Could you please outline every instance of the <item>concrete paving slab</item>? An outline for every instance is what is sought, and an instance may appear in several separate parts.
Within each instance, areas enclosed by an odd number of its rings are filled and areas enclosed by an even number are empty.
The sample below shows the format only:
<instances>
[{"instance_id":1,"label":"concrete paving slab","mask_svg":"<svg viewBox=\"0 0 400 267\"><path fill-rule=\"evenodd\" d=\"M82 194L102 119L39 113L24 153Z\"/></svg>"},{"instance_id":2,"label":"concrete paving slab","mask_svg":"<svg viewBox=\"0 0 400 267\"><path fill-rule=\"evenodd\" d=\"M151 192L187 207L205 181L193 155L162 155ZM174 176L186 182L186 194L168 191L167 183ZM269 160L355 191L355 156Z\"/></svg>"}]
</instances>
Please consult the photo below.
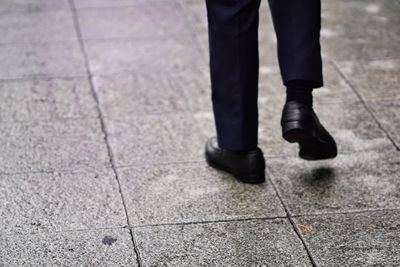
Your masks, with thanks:
<instances>
[{"instance_id":1,"label":"concrete paving slab","mask_svg":"<svg viewBox=\"0 0 400 267\"><path fill-rule=\"evenodd\" d=\"M343 211L349 212L379 209L398 208L400 204L400 183L398 177L400 170L400 155L398 151L393 152L385 151L380 152L369 151L348 155L340 155L337 159L317 162L308 162L295 158L273 159L267 160L267 170L280 193L283 200L293 215L304 214L323 213Z\"/></svg>"},{"instance_id":2,"label":"concrete paving slab","mask_svg":"<svg viewBox=\"0 0 400 267\"><path fill-rule=\"evenodd\" d=\"M278 220L261 220L205 224L164 226L139 228L135 230L142 261L144 266L268 266L312 266L299 239L288 221L280 219Z\"/></svg>"},{"instance_id":3,"label":"concrete paving slab","mask_svg":"<svg viewBox=\"0 0 400 267\"><path fill-rule=\"evenodd\" d=\"M16 79L16 78L37 76L42 77L69 77L82 76L86 75L84 60L77 41L75 42L71 42L52 44L14 44L0 45L0 60L2 63L0 70L0 79Z\"/></svg>"},{"instance_id":4,"label":"concrete paving slab","mask_svg":"<svg viewBox=\"0 0 400 267\"><path fill-rule=\"evenodd\" d=\"M186 17L188 21L195 31L195 33L202 32L207 32L208 28L207 17L207 12L206 5L205 1L183 0L179 0L175 2L177 2L184 12Z\"/></svg>"},{"instance_id":5,"label":"concrete paving slab","mask_svg":"<svg viewBox=\"0 0 400 267\"><path fill-rule=\"evenodd\" d=\"M270 181L258 186L243 185L230 177L206 166L203 155L205 139L215 134L209 88L207 20L204 1L192 0L66 0L2 0L0 6L0 61L0 97L3 103L0 115L0 266L138 266L129 230L121 228L126 222L116 181L111 170L105 140L86 78L85 61L73 28L70 3L75 3L84 37L92 39L84 42L111 145L132 222L140 227L135 230L143 266L165 265L182 266L251 266L255 265L292 266L311 266L304 248L287 219L257 220L253 217L285 216ZM266 153L269 173L289 209L297 215L296 223L319 266L374 265L396 265L400 260L398 254L399 154L387 135L400 146L398 130L398 79L400 28L400 0L323 0L322 46L326 87L315 92L315 107L323 122L338 140L340 155L336 160L310 163L296 159L297 147L281 140L279 123L285 91L281 83L276 57L276 41L266 0L262 2L260 13L260 145ZM336 63L378 119L377 124L354 92L330 64L330 60ZM347 213L340 215L324 215L320 213ZM212 220L239 220L217 223ZM385 212L370 212L376 210L393 209Z\"/></svg>"},{"instance_id":6,"label":"concrete paving slab","mask_svg":"<svg viewBox=\"0 0 400 267\"><path fill-rule=\"evenodd\" d=\"M46 10L69 10L68 0L60 0L56 1L52 0L2 0L0 7L0 11L2 14L6 14L9 12L15 12L15 11L19 12L23 11L24 12L40 12Z\"/></svg>"},{"instance_id":7,"label":"concrete paving slab","mask_svg":"<svg viewBox=\"0 0 400 267\"><path fill-rule=\"evenodd\" d=\"M135 5L116 8L108 8L82 9L78 10L79 19L84 39L110 39L114 38L121 39L135 39L161 37L169 37L172 35L185 35L189 36L189 29L182 11L177 9L176 3L172 1L168 2L164 1L153 1L154 3L150 4L144 1L138 1Z\"/></svg>"},{"instance_id":8,"label":"concrete paving slab","mask_svg":"<svg viewBox=\"0 0 400 267\"><path fill-rule=\"evenodd\" d=\"M93 80L100 101L100 105L105 116L112 118L129 118L133 116L154 114L163 115L176 112L186 112L211 111L211 92L209 76L204 70L197 70L191 69L178 72L158 72L138 74L121 74L109 76L96 76Z\"/></svg>"},{"instance_id":9,"label":"concrete paving slab","mask_svg":"<svg viewBox=\"0 0 400 267\"><path fill-rule=\"evenodd\" d=\"M286 214L270 182L259 185L252 185L241 183L225 173L214 170L206 166L206 162L200 163L172 164L130 168L120 168L118 171L124 194L130 220L133 225L140 225L174 223L202 222L207 221L240 219L274 217L285 217Z\"/></svg>"},{"instance_id":10,"label":"concrete paving slab","mask_svg":"<svg viewBox=\"0 0 400 267\"><path fill-rule=\"evenodd\" d=\"M11 12L3 13L0 17L0 33L1 37L0 44L9 43L40 43L59 42L78 39L74 27L73 18L70 10L54 11L28 12Z\"/></svg>"},{"instance_id":11,"label":"concrete paving slab","mask_svg":"<svg viewBox=\"0 0 400 267\"><path fill-rule=\"evenodd\" d=\"M264 25L273 26L273 23L272 18L268 1L261 1L259 12L260 21L260 25Z\"/></svg>"},{"instance_id":12,"label":"concrete paving slab","mask_svg":"<svg viewBox=\"0 0 400 267\"><path fill-rule=\"evenodd\" d=\"M400 116L399 112L400 108L400 100L395 100L393 101L381 101L367 102L368 106L372 109L374 114L380 123L388 133L397 145L400 148Z\"/></svg>"},{"instance_id":13,"label":"concrete paving slab","mask_svg":"<svg viewBox=\"0 0 400 267\"><path fill-rule=\"evenodd\" d=\"M3 102L0 106L0 122L43 121L51 121L69 118L97 117L96 104L90 90L90 86L87 78L68 78L64 79L28 79L22 80L0 81L0 98Z\"/></svg>"},{"instance_id":14,"label":"concrete paving slab","mask_svg":"<svg viewBox=\"0 0 400 267\"><path fill-rule=\"evenodd\" d=\"M190 34L195 41L201 52L202 57L208 62L209 57L208 42L208 31L207 14L205 1L190 1L192 0L185 1L179 0L181 1L177 1L179 6L183 11L185 15L188 27L192 30Z\"/></svg>"},{"instance_id":15,"label":"concrete paving slab","mask_svg":"<svg viewBox=\"0 0 400 267\"><path fill-rule=\"evenodd\" d=\"M277 54L277 42L274 30L273 30L272 26L267 26L265 27L260 27L259 32L259 50L260 70L261 70L266 66L272 66L277 67L279 66Z\"/></svg>"},{"instance_id":16,"label":"concrete paving slab","mask_svg":"<svg viewBox=\"0 0 400 267\"><path fill-rule=\"evenodd\" d=\"M259 51L260 63L261 69L266 66L271 67L269 66L279 67L277 55L277 42L276 35L274 29L271 15L268 2L266 1L261 1L259 12Z\"/></svg>"},{"instance_id":17,"label":"concrete paving slab","mask_svg":"<svg viewBox=\"0 0 400 267\"><path fill-rule=\"evenodd\" d=\"M204 160L204 149L206 140L214 134L214 128L211 112L194 114L182 113L171 115L158 116L160 115L139 116L124 120L106 120L109 141L113 151L115 162L117 166L125 166L162 163L179 162L184 162L196 160Z\"/></svg>"},{"instance_id":18,"label":"concrete paving slab","mask_svg":"<svg viewBox=\"0 0 400 267\"><path fill-rule=\"evenodd\" d=\"M15 233L27 234L70 230L112 227L121 227L127 224L124 209L115 177L111 169L105 169L94 172L83 171L69 172L39 173L7 174L0 174L0 235Z\"/></svg>"},{"instance_id":19,"label":"concrete paving slab","mask_svg":"<svg viewBox=\"0 0 400 267\"><path fill-rule=\"evenodd\" d=\"M30 235L12 235L0 236L0 265L3 266L107 266L138 266L129 231L125 229L104 229L106 230L78 231Z\"/></svg>"},{"instance_id":20,"label":"concrete paving slab","mask_svg":"<svg viewBox=\"0 0 400 267\"><path fill-rule=\"evenodd\" d=\"M367 0L342 0L338 1L322 1L322 29L321 33L322 45L322 50L327 56L336 60L358 60L363 61L383 59L397 59L400 52L400 48L397 44L400 40L400 27L396 26L400 24L400 18L398 15L400 11L400 6L396 1L388 0L379 1Z\"/></svg>"},{"instance_id":21,"label":"concrete paving slab","mask_svg":"<svg viewBox=\"0 0 400 267\"><path fill-rule=\"evenodd\" d=\"M87 119L85 120L71 120L47 122L2 123L0 123L0 145L2 149L0 156L0 173L6 173L42 171L63 170L95 169L110 165L107 150L101 130L100 122L96 119Z\"/></svg>"},{"instance_id":22,"label":"concrete paving slab","mask_svg":"<svg viewBox=\"0 0 400 267\"><path fill-rule=\"evenodd\" d=\"M137 40L89 41L85 41L91 69L93 74L98 75L104 75L120 73L139 73L148 72L148 70L173 72L185 69L192 68L198 69L200 67L207 68L207 65L203 58L201 58L197 46L191 41L180 38L171 39Z\"/></svg>"},{"instance_id":23,"label":"concrete paving slab","mask_svg":"<svg viewBox=\"0 0 400 267\"><path fill-rule=\"evenodd\" d=\"M347 154L361 151L372 150L385 151L394 149L392 144L385 134L365 108L362 103L358 102L345 102L326 103L316 102L314 107L321 121L324 125L332 134L336 140L338 145L339 154ZM296 156L298 153L298 143L291 144L287 143L281 136L281 125L280 127L281 112L284 101L284 96L282 98L273 102L268 102L264 105L260 106L260 128L259 132L260 140L260 144L265 150L267 156Z\"/></svg>"},{"instance_id":24,"label":"concrete paving slab","mask_svg":"<svg viewBox=\"0 0 400 267\"><path fill-rule=\"evenodd\" d=\"M347 61L337 63L339 66L341 71L345 74L347 78L361 95L364 100L400 99L400 90L399 86L400 82L400 60L374 60L376 61L362 62L364 63Z\"/></svg>"},{"instance_id":25,"label":"concrete paving slab","mask_svg":"<svg viewBox=\"0 0 400 267\"><path fill-rule=\"evenodd\" d=\"M161 72L130 74L103 75L94 77L94 84L99 96L101 106L105 115L114 118L128 118L134 115L147 114L163 114L175 112L196 112L203 111L208 112L212 111L210 79L208 69L192 69L175 72ZM326 79L324 87L314 92L314 101L324 103L351 101L357 101L358 97L354 92L329 63L324 67ZM262 67L260 72L259 93L259 104L261 108L265 105L269 105L273 102L283 103L285 97L286 89L282 82L278 67Z\"/></svg>"},{"instance_id":26,"label":"concrete paving slab","mask_svg":"<svg viewBox=\"0 0 400 267\"><path fill-rule=\"evenodd\" d=\"M200 52L202 60L206 62L208 67L209 57L209 45L208 32L206 31L200 31L195 33L192 33L191 38L193 39L195 44L198 48Z\"/></svg>"},{"instance_id":27,"label":"concrete paving slab","mask_svg":"<svg viewBox=\"0 0 400 267\"><path fill-rule=\"evenodd\" d=\"M307 229L302 234L312 255L318 266L397 266L400 261L400 239L398 238L400 234L400 213L394 211L382 212L375 212L359 214L344 214L294 218L294 220L302 227L299 229Z\"/></svg>"}]
</instances>

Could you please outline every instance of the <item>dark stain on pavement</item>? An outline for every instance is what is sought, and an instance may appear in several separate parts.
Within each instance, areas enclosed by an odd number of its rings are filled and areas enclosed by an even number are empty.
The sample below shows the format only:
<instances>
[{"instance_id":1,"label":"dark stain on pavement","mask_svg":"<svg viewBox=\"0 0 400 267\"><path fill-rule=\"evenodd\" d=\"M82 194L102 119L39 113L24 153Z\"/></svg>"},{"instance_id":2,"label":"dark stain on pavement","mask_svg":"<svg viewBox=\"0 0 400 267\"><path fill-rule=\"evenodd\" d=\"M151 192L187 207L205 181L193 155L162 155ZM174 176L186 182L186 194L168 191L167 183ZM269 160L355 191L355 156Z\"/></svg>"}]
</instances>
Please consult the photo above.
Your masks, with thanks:
<instances>
[{"instance_id":1,"label":"dark stain on pavement","mask_svg":"<svg viewBox=\"0 0 400 267\"><path fill-rule=\"evenodd\" d=\"M110 236L105 236L102 241L103 244L111 246L111 245L117 241L117 238L114 238Z\"/></svg>"}]
</instances>

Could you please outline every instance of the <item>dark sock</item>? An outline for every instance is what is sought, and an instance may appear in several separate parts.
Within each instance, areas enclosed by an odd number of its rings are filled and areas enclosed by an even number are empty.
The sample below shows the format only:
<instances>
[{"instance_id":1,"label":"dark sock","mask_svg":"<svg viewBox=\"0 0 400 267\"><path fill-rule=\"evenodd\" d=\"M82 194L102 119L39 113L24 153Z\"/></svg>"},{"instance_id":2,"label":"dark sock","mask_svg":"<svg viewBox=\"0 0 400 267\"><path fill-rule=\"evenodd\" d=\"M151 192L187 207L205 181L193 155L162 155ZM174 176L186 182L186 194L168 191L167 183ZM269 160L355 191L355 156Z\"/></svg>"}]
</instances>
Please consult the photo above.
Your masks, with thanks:
<instances>
[{"instance_id":1,"label":"dark sock","mask_svg":"<svg viewBox=\"0 0 400 267\"><path fill-rule=\"evenodd\" d=\"M307 86L307 84L303 82L298 82L294 81L294 82L289 83L285 86L287 86L286 102L292 101L296 101L301 103L307 106L312 108L313 104L313 98L312 93L313 89L311 86Z\"/></svg>"}]
</instances>

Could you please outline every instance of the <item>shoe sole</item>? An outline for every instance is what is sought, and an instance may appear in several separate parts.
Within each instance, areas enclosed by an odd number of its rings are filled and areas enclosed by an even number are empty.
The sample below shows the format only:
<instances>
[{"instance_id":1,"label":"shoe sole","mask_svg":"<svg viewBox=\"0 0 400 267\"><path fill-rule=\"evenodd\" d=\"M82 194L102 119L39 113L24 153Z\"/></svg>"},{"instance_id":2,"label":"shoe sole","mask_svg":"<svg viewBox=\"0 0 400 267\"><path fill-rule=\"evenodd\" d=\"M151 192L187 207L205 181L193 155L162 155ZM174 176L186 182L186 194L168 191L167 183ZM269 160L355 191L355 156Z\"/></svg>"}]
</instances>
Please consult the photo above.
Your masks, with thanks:
<instances>
[{"instance_id":1,"label":"shoe sole","mask_svg":"<svg viewBox=\"0 0 400 267\"><path fill-rule=\"evenodd\" d=\"M311 131L300 122L286 122L283 127L283 138L290 143L299 143L300 147L299 157L306 160L322 160L335 158L337 155L337 149L330 144L324 141L319 138Z\"/></svg>"},{"instance_id":2,"label":"shoe sole","mask_svg":"<svg viewBox=\"0 0 400 267\"><path fill-rule=\"evenodd\" d=\"M240 174L234 173L227 167L213 162L206 156L206 160L208 165L213 168L226 172L233 176L238 180L244 183L251 184L259 184L264 182L265 180L265 171L259 173L247 174Z\"/></svg>"}]
</instances>

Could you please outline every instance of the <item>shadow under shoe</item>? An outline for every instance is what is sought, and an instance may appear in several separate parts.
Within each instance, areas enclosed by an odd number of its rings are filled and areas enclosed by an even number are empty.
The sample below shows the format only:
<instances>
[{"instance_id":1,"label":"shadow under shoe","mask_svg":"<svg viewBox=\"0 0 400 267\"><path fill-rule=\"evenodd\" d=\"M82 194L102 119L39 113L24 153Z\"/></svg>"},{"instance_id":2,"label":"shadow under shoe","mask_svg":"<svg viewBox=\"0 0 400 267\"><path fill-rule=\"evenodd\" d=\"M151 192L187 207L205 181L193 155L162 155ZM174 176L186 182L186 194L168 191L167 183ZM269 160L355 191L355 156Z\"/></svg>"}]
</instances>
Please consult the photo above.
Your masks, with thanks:
<instances>
[{"instance_id":1,"label":"shadow under shoe","mask_svg":"<svg viewBox=\"0 0 400 267\"><path fill-rule=\"evenodd\" d=\"M299 142L299 157L306 160L319 160L335 158L337 155L337 146L335 140L323 126L319 120L313 109L303 104L296 101L289 101L284 105L281 122L282 130L282 135L285 140L291 143Z\"/></svg>"},{"instance_id":2,"label":"shadow under shoe","mask_svg":"<svg viewBox=\"0 0 400 267\"><path fill-rule=\"evenodd\" d=\"M259 148L252 150L243 152L239 151L233 151L219 148L216 136L212 137L206 142L205 154L206 160L209 166L229 173L241 182L253 184L261 183L265 181L265 160L262 152Z\"/></svg>"}]
</instances>

